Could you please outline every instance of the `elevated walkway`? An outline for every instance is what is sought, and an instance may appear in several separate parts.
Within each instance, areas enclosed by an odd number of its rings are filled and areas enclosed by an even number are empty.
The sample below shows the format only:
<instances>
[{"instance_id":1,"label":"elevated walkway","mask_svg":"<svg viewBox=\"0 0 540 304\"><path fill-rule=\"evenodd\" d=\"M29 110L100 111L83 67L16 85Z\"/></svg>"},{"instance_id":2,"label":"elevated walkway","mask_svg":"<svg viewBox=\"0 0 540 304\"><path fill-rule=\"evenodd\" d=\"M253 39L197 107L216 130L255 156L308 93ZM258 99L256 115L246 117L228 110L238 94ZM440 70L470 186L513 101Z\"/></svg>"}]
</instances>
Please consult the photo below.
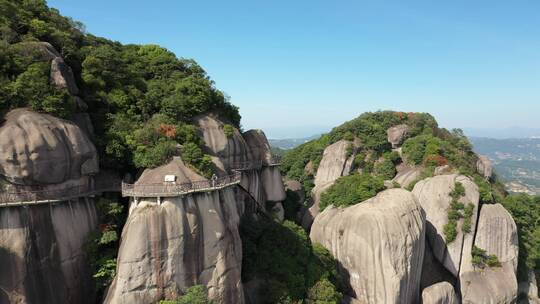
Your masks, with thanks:
<instances>
[{"instance_id":1,"label":"elevated walkway","mask_svg":"<svg viewBox=\"0 0 540 304\"><path fill-rule=\"evenodd\" d=\"M106 192L119 192L121 189L121 181L118 179L107 178L101 179L98 178L93 185L81 185L58 189L47 188L35 190L28 190L20 189L16 191L12 191L0 192L0 207L32 205L67 201L83 197L87 197L97 195Z\"/></svg>"},{"instance_id":2,"label":"elevated walkway","mask_svg":"<svg viewBox=\"0 0 540 304\"><path fill-rule=\"evenodd\" d=\"M95 183L92 185L83 185L56 189L52 188L36 189L28 190L23 188L10 192L11 191L0 192L0 207L21 206L60 202L67 201L83 197L88 197L100 194L106 192L121 192L123 197L133 197L137 198L154 197L172 197L201 192L206 192L218 190L241 183L242 171L251 170L259 170L264 167L280 166L280 158L272 158L272 161L266 163L261 160L235 163L230 166L235 173L228 176L207 180L177 184L173 182L166 182L158 184L131 184L122 182L118 179L100 176L95 177Z\"/></svg>"}]
</instances>

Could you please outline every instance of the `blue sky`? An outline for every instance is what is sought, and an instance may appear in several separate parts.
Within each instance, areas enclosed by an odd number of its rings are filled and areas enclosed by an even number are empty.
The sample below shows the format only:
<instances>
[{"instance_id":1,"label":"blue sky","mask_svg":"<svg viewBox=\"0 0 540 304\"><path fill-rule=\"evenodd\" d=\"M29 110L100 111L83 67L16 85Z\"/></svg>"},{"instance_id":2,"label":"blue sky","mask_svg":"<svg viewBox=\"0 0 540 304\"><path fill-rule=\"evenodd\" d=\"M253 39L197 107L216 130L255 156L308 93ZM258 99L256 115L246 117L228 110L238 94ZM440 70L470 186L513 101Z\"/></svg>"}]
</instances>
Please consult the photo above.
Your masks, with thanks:
<instances>
[{"instance_id":1,"label":"blue sky","mask_svg":"<svg viewBox=\"0 0 540 304\"><path fill-rule=\"evenodd\" d=\"M518 127L540 129L540 0L490 1L316 1L255 1L152 1L96 0L90 1L50 0L49 5L85 24L88 32L124 43L159 44L173 51L180 57L193 58L203 66L219 88L231 96L231 101L240 107L244 128L263 128L269 137L293 137L310 135L339 124L364 112L382 109L431 112L442 126L480 129Z\"/></svg>"}]
</instances>

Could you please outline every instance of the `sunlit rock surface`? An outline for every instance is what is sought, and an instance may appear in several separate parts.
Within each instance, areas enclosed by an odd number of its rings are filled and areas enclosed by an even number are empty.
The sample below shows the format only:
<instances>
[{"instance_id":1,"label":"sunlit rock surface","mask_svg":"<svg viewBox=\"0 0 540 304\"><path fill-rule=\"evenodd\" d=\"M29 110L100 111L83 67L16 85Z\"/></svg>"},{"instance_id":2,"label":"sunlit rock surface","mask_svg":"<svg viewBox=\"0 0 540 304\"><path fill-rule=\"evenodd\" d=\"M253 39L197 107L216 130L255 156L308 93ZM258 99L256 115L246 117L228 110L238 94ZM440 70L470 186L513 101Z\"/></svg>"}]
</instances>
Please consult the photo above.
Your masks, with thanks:
<instances>
[{"instance_id":1,"label":"sunlit rock surface","mask_svg":"<svg viewBox=\"0 0 540 304\"><path fill-rule=\"evenodd\" d=\"M418 303L420 295L420 281L425 242L425 214L413 195L408 191L400 189L390 189L380 193L375 197L364 202L345 208L328 207L316 217L311 229L310 237L312 241L320 243L330 251L340 264L342 275L350 289L347 294L361 303Z\"/></svg>"},{"instance_id":2,"label":"sunlit rock surface","mask_svg":"<svg viewBox=\"0 0 540 304\"><path fill-rule=\"evenodd\" d=\"M42 114L24 109L16 109L6 114L6 120L0 127L0 173L9 181L16 184L31 185L55 184L78 178L84 175L96 174L99 170L97 153L93 144L79 127L70 121L60 119L46 114Z\"/></svg>"},{"instance_id":3,"label":"sunlit rock surface","mask_svg":"<svg viewBox=\"0 0 540 304\"><path fill-rule=\"evenodd\" d=\"M460 265L463 255L469 254L473 244L479 203L479 196L478 187L467 177L460 175L453 174L451 175L442 175L422 180L417 183L412 191L425 212L427 224L426 237L431 246L434 255L454 276L458 276ZM470 203L474 205L474 209L471 218L471 232L466 234L462 232L461 228L463 220L460 220L457 229L457 235L455 240L449 244L446 243L444 232L444 225L448 223L448 212L452 199L450 195L455 186L455 182L459 182L465 187L465 196L459 200L466 205Z\"/></svg>"},{"instance_id":4,"label":"sunlit rock surface","mask_svg":"<svg viewBox=\"0 0 540 304\"><path fill-rule=\"evenodd\" d=\"M27 304L62 304L83 303L94 304L93 288L94 284L89 268L84 246L89 234L97 227L98 221L94 201L90 199L82 199L54 204L43 204L25 207L0 207L0 303Z\"/></svg>"}]
</instances>

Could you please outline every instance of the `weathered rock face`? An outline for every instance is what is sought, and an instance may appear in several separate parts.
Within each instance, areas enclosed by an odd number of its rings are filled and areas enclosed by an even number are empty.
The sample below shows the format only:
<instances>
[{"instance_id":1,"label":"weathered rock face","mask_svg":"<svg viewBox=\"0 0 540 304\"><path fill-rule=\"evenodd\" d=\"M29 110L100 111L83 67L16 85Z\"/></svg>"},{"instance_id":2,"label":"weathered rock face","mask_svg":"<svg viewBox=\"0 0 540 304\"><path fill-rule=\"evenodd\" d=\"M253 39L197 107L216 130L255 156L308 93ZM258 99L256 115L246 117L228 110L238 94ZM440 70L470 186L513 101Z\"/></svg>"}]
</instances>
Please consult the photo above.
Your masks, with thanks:
<instances>
[{"instance_id":1,"label":"weathered rock face","mask_svg":"<svg viewBox=\"0 0 540 304\"><path fill-rule=\"evenodd\" d=\"M36 42L22 42L15 45L16 50L26 56L32 56L34 59L42 61L50 62L51 65L50 70L50 83L59 89L65 89L72 95L77 95L79 92L72 70L65 62L58 51L48 42L34 41Z\"/></svg>"},{"instance_id":2,"label":"weathered rock face","mask_svg":"<svg viewBox=\"0 0 540 304\"><path fill-rule=\"evenodd\" d=\"M501 267L488 267L481 269L473 266L470 251L464 253L461 272L459 276L463 303L514 303L517 298L517 292L518 288L516 276L518 255L518 250L517 227L510 214L499 204L493 205L483 205L480 214L475 242L475 246L486 250L487 255L495 254L501 263Z\"/></svg>"},{"instance_id":3,"label":"weathered rock face","mask_svg":"<svg viewBox=\"0 0 540 304\"><path fill-rule=\"evenodd\" d=\"M220 170L221 170L220 175L227 175L231 168L240 164L255 160L245 140L237 129L234 127L233 134L229 137L227 137L224 131L224 123L212 116L208 115L197 117L196 121L199 126L200 131L206 147L206 152L213 157L213 161Z\"/></svg>"},{"instance_id":4,"label":"weathered rock face","mask_svg":"<svg viewBox=\"0 0 540 304\"><path fill-rule=\"evenodd\" d=\"M352 159L354 156L349 153L353 146L352 142L344 140L341 140L331 145L330 145L324 150L322 159L317 170L315 177L315 186L312 190L313 204L304 215L302 221L302 225L305 229L309 229L314 219L319 213L319 203L321 194L329 188L339 177L347 175L350 173L351 167L348 163L352 163Z\"/></svg>"},{"instance_id":5,"label":"weathered rock face","mask_svg":"<svg viewBox=\"0 0 540 304\"><path fill-rule=\"evenodd\" d=\"M25 109L16 109L6 115L6 120L0 128L0 173L9 181L16 184L29 185L55 184L86 175L94 174L99 171L97 153L93 144L79 127L72 123L49 115L36 113Z\"/></svg>"},{"instance_id":6,"label":"weathered rock face","mask_svg":"<svg viewBox=\"0 0 540 304\"><path fill-rule=\"evenodd\" d=\"M420 178L423 168L417 167L407 167L409 168L405 168L401 171L396 174L392 181L397 182L401 187L402 188L408 188L412 183L417 181Z\"/></svg>"},{"instance_id":7,"label":"weathered rock face","mask_svg":"<svg viewBox=\"0 0 540 304\"><path fill-rule=\"evenodd\" d=\"M242 246L238 230L240 215L235 194L235 187L223 190L165 199L159 206L154 199L143 200L136 206L132 206L128 219L124 228L118 258L117 274L108 292L105 303L154 303L165 297L172 299L180 295L189 287L196 284L202 284L207 287L210 298L219 303L243 303L243 291L241 280Z\"/></svg>"},{"instance_id":8,"label":"weathered rock face","mask_svg":"<svg viewBox=\"0 0 540 304\"><path fill-rule=\"evenodd\" d=\"M443 266L441 262L434 257L432 251L428 242L426 242L425 251L422 269L421 290L422 290L432 285L442 282L449 282L452 286L456 286L457 282L456 277L451 273Z\"/></svg>"},{"instance_id":9,"label":"weathered rock face","mask_svg":"<svg viewBox=\"0 0 540 304\"><path fill-rule=\"evenodd\" d=\"M457 278L459 271L463 255L470 255L470 249L472 248L475 231L479 202L479 196L478 187L467 177L460 175L453 174L451 175L441 175L419 181L413 189L413 193L424 210L425 210L427 223L426 237L431 246L434 256ZM466 205L470 203L474 205L474 209L471 218L471 232L464 234L461 229L463 219L460 221L457 228L457 235L455 240L449 244L446 243L443 231L444 225L448 223L448 212L452 199L449 195L455 186L455 182L459 182L465 187L465 196L459 200Z\"/></svg>"},{"instance_id":10,"label":"weathered rock face","mask_svg":"<svg viewBox=\"0 0 540 304\"><path fill-rule=\"evenodd\" d=\"M241 185L261 204L267 201L271 201L276 202L284 200L286 196L279 168L275 166L271 166L273 161L269 144L265 134L259 130L251 130L241 134L236 128L230 137L226 136L224 130L224 123L212 116L201 116L196 120L200 128L201 134L206 146L206 152L213 156L213 161L219 170L219 175L225 175L230 174L231 170L240 167L248 167L259 166L250 170L243 170Z\"/></svg>"},{"instance_id":11,"label":"weathered rock face","mask_svg":"<svg viewBox=\"0 0 540 304\"><path fill-rule=\"evenodd\" d=\"M64 61L61 57L57 57L52 60L51 65L50 74L51 84L55 85L58 89L67 89L71 95L78 95L79 91L78 87L77 87L73 73L71 69Z\"/></svg>"},{"instance_id":12,"label":"weathered rock face","mask_svg":"<svg viewBox=\"0 0 540 304\"><path fill-rule=\"evenodd\" d=\"M271 167L263 167L261 173L261 179L267 201L278 202L285 200L286 196L285 189L282 181L280 172L279 167L275 166Z\"/></svg>"},{"instance_id":13,"label":"weathered rock face","mask_svg":"<svg viewBox=\"0 0 540 304\"><path fill-rule=\"evenodd\" d=\"M491 161L488 157L483 155L479 155L478 158L477 165L476 163L478 173L481 174L484 178L489 179L492 177L493 173L493 166Z\"/></svg>"},{"instance_id":14,"label":"weathered rock face","mask_svg":"<svg viewBox=\"0 0 540 304\"><path fill-rule=\"evenodd\" d=\"M480 215L478 223L475 241L475 245L480 248L486 250L487 254L495 254L501 263L507 263L512 266L513 272L517 272L518 260L518 238L517 227L512 217L506 209L500 204L484 204L481 209Z\"/></svg>"},{"instance_id":15,"label":"weathered rock face","mask_svg":"<svg viewBox=\"0 0 540 304\"><path fill-rule=\"evenodd\" d=\"M29 304L53 304L94 303L93 288L94 284L88 266L84 249L84 245L90 232L97 228L97 217L94 202L90 199L81 199L50 205L46 204L33 206L27 208L17 207L5 207L0 209L0 303Z\"/></svg>"},{"instance_id":16,"label":"weathered rock face","mask_svg":"<svg viewBox=\"0 0 540 304\"><path fill-rule=\"evenodd\" d=\"M342 209L331 207L326 208L315 220L311 229L310 237L312 241L320 243L329 250L340 263L343 277L347 279L347 283L350 287L350 295L361 303L419 303L420 280L425 241L425 216L423 210L410 192L400 189L391 189L379 193L377 196L362 203Z\"/></svg>"},{"instance_id":17,"label":"weathered rock face","mask_svg":"<svg viewBox=\"0 0 540 304\"><path fill-rule=\"evenodd\" d=\"M422 292L422 304L459 304L458 298L455 292L453 287L450 283L446 282L442 282L435 284L426 288Z\"/></svg>"},{"instance_id":18,"label":"weathered rock face","mask_svg":"<svg viewBox=\"0 0 540 304\"><path fill-rule=\"evenodd\" d=\"M243 293L241 277L242 247L238 229L240 216L243 212L243 206L240 202L236 187L232 186L221 190L167 198L160 204L153 198L141 200L138 204L132 201L127 221L124 227L118 257L117 274L108 292L105 303L154 303L163 298L175 299L192 285L203 284L207 287L210 297L218 303L243 303ZM205 179L185 166L180 158L175 158L169 164L143 172L136 184L150 184L163 182L163 175L175 175L178 183Z\"/></svg>"},{"instance_id":19,"label":"weathered rock face","mask_svg":"<svg viewBox=\"0 0 540 304\"><path fill-rule=\"evenodd\" d=\"M351 155L348 155L347 151L352 144L351 141L341 140L331 145L330 145L324 150L322 159L318 167L314 182L316 187L324 185L328 183L334 182L336 179L349 173L344 171L347 160Z\"/></svg>"},{"instance_id":20,"label":"weathered rock face","mask_svg":"<svg viewBox=\"0 0 540 304\"><path fill-rule=\"evenodd\" d=\"M242 135L250 149L254 159L261 160L265 164L272 164L272 157L271 148L266 137L266 136L262 130L248 130L242 134Z\"/></svg>"},{"instance_id":21,"label":"weathered rock face","mask_svg":"<svg viewBox=\"0 0 540 304\"><path fill-rule=\"evenodd\" d=\"M447 165L442 165L444 166L439 166L434 169L434 171L433 175L440 175L451 174L455 173L451 166Z\"/></svg>"},{"instance_id":22,"label":"weathered rock face","mask_svg":"<svg viewBox=\"0 0 540 304\"><path fill-rule=\"evenodd\" d=\"M409 126L405 124L400 124L402 125L397 125L392 127L387 130L388 142L392 144L392 148L397 148L402 144L409 134Z\"/></svg>"}]
</instances>

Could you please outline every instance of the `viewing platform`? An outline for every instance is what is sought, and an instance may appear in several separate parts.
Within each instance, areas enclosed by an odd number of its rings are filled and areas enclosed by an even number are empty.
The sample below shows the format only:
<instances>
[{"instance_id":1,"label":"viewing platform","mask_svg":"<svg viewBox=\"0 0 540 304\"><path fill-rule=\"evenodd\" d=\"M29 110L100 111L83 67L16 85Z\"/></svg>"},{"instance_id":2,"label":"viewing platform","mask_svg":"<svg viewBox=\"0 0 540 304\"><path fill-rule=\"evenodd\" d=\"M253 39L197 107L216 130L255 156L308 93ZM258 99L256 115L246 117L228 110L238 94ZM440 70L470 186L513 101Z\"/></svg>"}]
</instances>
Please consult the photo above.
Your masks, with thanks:
<instances>
[{"instance_id":1,"label":"viewing platform","mask_svg":"<svg viewBox=\"0 0 540 304\"><path fill-rule=\"evenodd\" d=\"M241 179L241 172L235 172L234 174L220 178L175 184L175 182L167 182L152 184L132 184L122 183L122 197L135 197L139 198L152 197L174 197L193 193L213 191L222 189L240 183Z\"/></svg>"}]
</instances>

